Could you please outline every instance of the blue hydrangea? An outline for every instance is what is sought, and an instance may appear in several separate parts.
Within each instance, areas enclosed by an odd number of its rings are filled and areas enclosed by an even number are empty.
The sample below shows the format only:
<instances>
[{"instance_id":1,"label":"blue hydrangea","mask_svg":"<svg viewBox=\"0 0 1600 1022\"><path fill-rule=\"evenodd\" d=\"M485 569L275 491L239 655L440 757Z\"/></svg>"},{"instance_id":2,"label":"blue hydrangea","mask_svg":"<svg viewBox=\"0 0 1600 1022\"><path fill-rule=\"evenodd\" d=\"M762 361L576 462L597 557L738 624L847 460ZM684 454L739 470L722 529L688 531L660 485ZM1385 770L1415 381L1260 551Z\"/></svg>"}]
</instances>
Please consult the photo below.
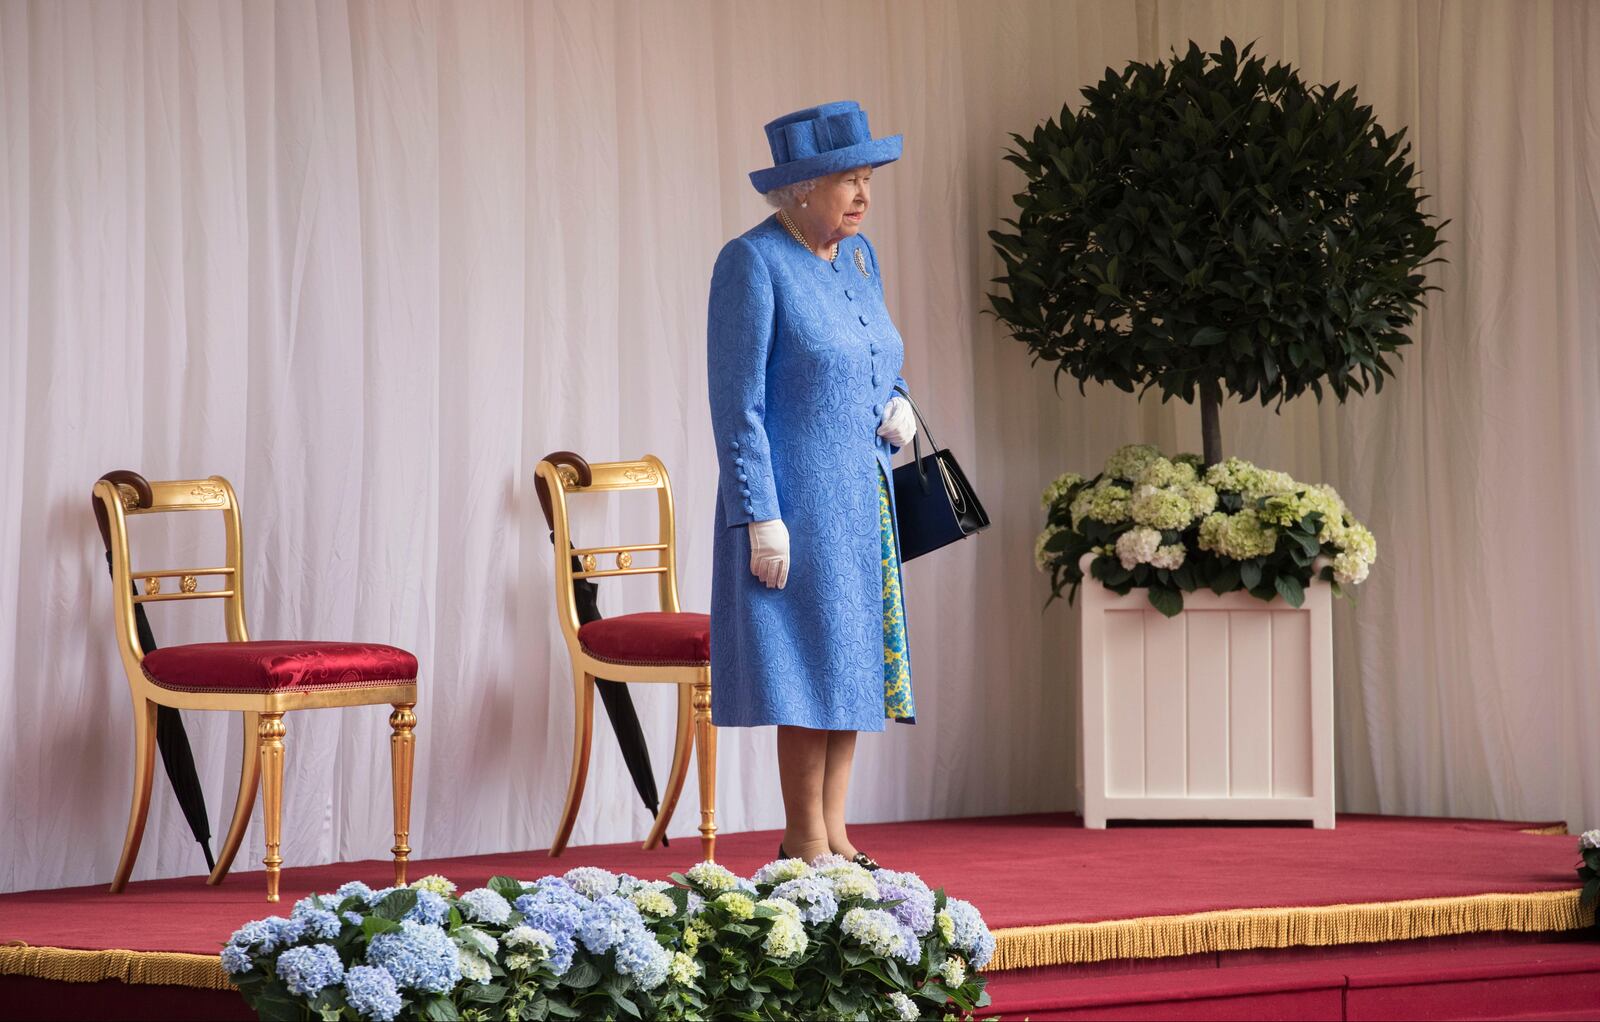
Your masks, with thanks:
<instances>
[{"instance_id":1,"label":"blue hydrangea","mask_svg":"<svg viewBox=\"0 0 1600 1022\"><path fill-rule=\"evenodd\" d=\"M458 903L464 916L470 919L494 925L502 925L508 921L512 911L512 905L500 894L487 888L477 888L459 896Z\"/></svg>"},{"instance_id":2,"label":"blue hydrangea","mask_svg":"<svg viewBox=\"0 0 1600 1022\"><path fill-rule=\"evenodd\" d=\"M901 924L909 928L917 938L930 933L934 923L935 898L932 892L911 874L895 874L890 871L879 870L875 877L879 888L880 900L886 902L899 901L889 910ZM908 882L905 878L916 880L915 884Z\"/></svg>"},{"instance_id":3,"label":"blue hydrangea","mask_svg":"<svg viewBox=\"0 0 1600 1022\"><path fill-rule=\"evenodd\" d=\"M409 889L397 886L391 886L375 890L368 888L364 897L366 902L369 907L375 906L380 902L388 895L398 890Z\"/></svg>"},{"instance_id":4,"label":"blue hydrangea","mask_svg":"<svg viewBox=\"0 0 1600 1022\"><path fill-rule=\"evenodd\" d=\"M686 905L686 912L691 917L700 915L704 910L706 904L705 900L701 895L691 889L687 894Z\"/></svg>"},{"instance_id":5,"label":"blue hydrangea","mask_svg":"<svg viewBox=\"0 0 1600 1022\"><path fill-rule=\"evenodd\" d=\"M640 988L650 990L661 985L667 977L672 955L641 922L638 928L630 931L615 947L615 958L617 970L621 975L628 977Z\"/></svg>"},{"instance_id":6,"label":"blue hydrangea","mask_svg":"<svg viewBox=\"0 0 1600 1022\"><path fill-rule=\"evenodd\" d=\"M352 925L359 926L363 924L363 918L359 913L352 911L347 911L342 914L343 921Z\"/></svg>"},{"instance_id":7,"label":"blue hydrangea","mask_svg":"<svg viewBox=\"0 0 1600 1022\"><path fill-rule=\"evenodd\" d=\"M918 936L911 927L897 919L896 921L900 931L901 941L899 948L893 953L908 964L914 966L920 963L922 956L922 945Z\"/></svg>"},{"instance_id":8,"label":"blue hydrangea","mask_svg":"<svg viewBox=\"0 0 1600 1022\"><path fill-rule=\"evenodd\" d=\"M354 966L346 972L344 982L347 1003L363 1017L381 1022L391 1022L399 1013L403 1005L394 977L386 969L367 966Z\"/></svg>"},{"instance_id":9,"label":"blue hydrangea","mask_svg":"<svg viewBox=\"0 0 1600 1022\"><path fill-rule=\"evenodd\" d=\"M951 943L966 954L971 966L982 969L992 957L995 949L995 940L977 909L970 902L953 898L947 900L946 907L954 925L954 935Z\"/></svg>"},{"instance_id":10,"label":"blue hydrangea","mask_svg":"<svg viewBox=\"0 0 1600 1022\"><path fill-rule=\"evenodd\" d=\"M417 897L417 904L403 916L403 920L410 920L426 924L443 926L449 917L450 907L446 899L429 889L416 889Z\"/></svg>"},{"instance_id":11,"label":"blue hydrangea","mask_svg":"<svg viewBox=\"0 0 1600 1022\"><path fill-rule=\"evenodd\" d=\"M602 954L623 942L633 928L643 929L643 921L636 907L629 900L613 895L606 895L594 901L584 912L576 935L591 953Z\"/></svg>"},{"instance_id":12,"label":"blue hydrangea","mask_svg":"<svg viewBox=\"0 0 1600 1022\"><path fill-rule=\"evenodd\" d=\"M261 953L270 954L279 949L294 944L303 934L304 927L300 921L279 916L271 916L247 923L230 937L229 944L247 948L258 945Z\"/></svg>"},{"instance_id":13,"label":"blue hydrangea","mask_svg":"<svg viewBox=\"0 0 1600 1022\"><path fill-rule=\"evenodd\" d=\"M364 883L359 881L350 881L339 887L334 893L334 897L341 902L348 897L355 896L367 901L373 893L372 889Z\"/></svg>"},{"instance_id":14,"label":"blue hydrangea","mask_svg":"<svg viewBox=\"0 0 1600 1022\"><path fill-rule=\"evenodd\" d=\"M617 893L619 886L619 878L610 872L599 867L576 867L565 874L563 879L577 892L592 900L611 894Z\"/></svg>"},{"instance_id":15,"label":"blue hydrangea","mask_svg":"<svg viewBox=\"0 0 1600 1022\"><path fill-rule=\"evenodd\" d=\"M368 963L385 968L400 987L438 993L449 991L459 982L461 977L456 946L442 928L407 920L401 923L401 930L381 934L374 938L367 951Z\"/></svg>"},{"instance_id":16,"label":"blue hydrangea","mask_svg":"<svg viewBox=\"0 0 1600 1022\"><path fill-rule=\"evenodd\" d=\"M547 885L543 881L534 893L521 895L514 901L514 907L524 918L527 926L547 932L554 942L548 963L552 971L558 977L564 975L570 966L576 949L574 936L582 922L584 908L588 903L565 885Z\"/></svg>"},{"instance_id":17,"label":"blue hydrangea","mask_svg":"<svg viewBox=\"0 0 1600 1022\"><path fill-rule=\"evenodd\" d=\"M223 947L221 954L221 960L224 971L231 976L236 976L249 971L253 968L253 958L245 948L234 944L228 944Z\"/></svg>"},{"instance_id":18,"label":"blue hydrangea","mask_svg":"<svg viewBox=\"0 0 1600 1022\"><path fill-rule=\"evenodd\" d=\"M295 917L302 925L304 935L323 940L332 940L338 937L342 929L340 918L336 913L321 908L311 907L302 909L301 905L295 905Z\"/></svg>"},{"instance_id":19,"label":"blue hydrangea","mask_svg":"<svg viewBox=\"0 0 1600 1022\"><path fill-rule=\"evenodd\" d=\"M813 875L784 882L773 889L773 896L794 902L800 907L802 918L808 924L816 925L831 922L838 913L839 905L832 884L824 877Z\"/></svg>"},{"instance_id":20,"label":"blue hydrangea","mask_svg":"<svg viewBox=\"0 0 1600 1022\"><path fill-rule=\"evenodd\" d=\"M316 944L307 946L294 947L287 950L276 960L276 972L279 978L284 980L290 992L303 997L314 997L324 988L341 982L344 977L343 965L336 950L329 944Z\"/></svg>"}]
</instances>

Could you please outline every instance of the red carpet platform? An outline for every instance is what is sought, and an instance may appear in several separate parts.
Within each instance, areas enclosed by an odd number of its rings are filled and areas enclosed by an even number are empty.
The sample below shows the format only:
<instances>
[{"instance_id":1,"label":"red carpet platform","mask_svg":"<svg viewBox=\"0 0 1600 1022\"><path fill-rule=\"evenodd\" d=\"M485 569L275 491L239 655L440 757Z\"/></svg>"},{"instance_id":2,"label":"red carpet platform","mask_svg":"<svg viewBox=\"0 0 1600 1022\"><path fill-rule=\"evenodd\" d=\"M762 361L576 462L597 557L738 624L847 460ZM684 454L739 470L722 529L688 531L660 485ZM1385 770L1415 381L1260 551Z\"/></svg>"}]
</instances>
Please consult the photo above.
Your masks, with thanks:
<instances>
[{"instance_id":1,"label":"red carpet platform","mask_svg":"<svg viewBox=\"0 0 1600 1022\"><path fill-rule=\"evenodd\" d=\"M874 856L977 903L999 939L991 985L996 1010L1009 1017L1240 1017L1361 1017L1362 1005L1413 1017L1467 1017L1458 1011L1426 1016L1411 1013L1421 1002L1391 993L1454 983L1480 1008L1523 982L1559 994L1540 1011L1600 1010L1600 944L1550 939L1593 922L1578 906L1574 843L1560 825L1345 815L1332 832L1285 826L1130 826L1090 832L1065 813L858 826L852 836ZM229 1000L216 953L233 928L281 908L265 903L260 873L236 873L222 888L207 888L198 877L134 883L119 897L100 886L9 894L0 901L0 1017L215 1017L243 1005ZM528 879L586 864L658 878L690 864L695 851L686 844L646 853L635 844L573 847L558 861L534 851L414 862L411 874L442 873L467 887L500 873ZM386 884L389 864L376 860L284 870L282 905L353 879ZM718 859L745 874L772 858L776 833L723 834ZM1512 934L1547 934L1536 945Z\"/></svg>"}]
</instances>

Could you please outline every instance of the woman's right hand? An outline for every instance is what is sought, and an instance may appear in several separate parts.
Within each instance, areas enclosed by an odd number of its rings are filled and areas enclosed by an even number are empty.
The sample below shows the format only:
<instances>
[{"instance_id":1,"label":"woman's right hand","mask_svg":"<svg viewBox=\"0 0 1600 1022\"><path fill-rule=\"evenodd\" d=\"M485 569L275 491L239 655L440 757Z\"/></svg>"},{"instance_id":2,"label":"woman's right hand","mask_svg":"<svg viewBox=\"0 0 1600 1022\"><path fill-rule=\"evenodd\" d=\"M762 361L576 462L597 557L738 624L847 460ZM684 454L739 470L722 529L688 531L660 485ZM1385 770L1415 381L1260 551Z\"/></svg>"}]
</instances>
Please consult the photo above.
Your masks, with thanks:
<instances>
[{"instance_id":1,"label":"woman's right hand","mask_svg":"<svg viewBox=\"0 0 1600 1022\"><path fill-rule=\"evenodd\" d=\"M748 525L750 544L750 571L769 588L783 589L786 584L789 571L790 557L789 534L781 518L766 521L752 522Z\"/></svg>"}]
</instances>

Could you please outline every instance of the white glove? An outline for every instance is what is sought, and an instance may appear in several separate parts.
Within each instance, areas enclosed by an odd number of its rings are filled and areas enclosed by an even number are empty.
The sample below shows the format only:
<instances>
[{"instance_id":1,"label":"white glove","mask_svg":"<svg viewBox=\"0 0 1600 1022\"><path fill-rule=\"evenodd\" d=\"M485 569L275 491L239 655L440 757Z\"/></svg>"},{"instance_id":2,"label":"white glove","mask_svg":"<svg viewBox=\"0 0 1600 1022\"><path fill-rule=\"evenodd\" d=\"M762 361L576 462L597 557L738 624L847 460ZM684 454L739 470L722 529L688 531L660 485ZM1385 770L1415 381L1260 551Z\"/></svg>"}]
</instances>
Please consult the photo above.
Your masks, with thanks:
<instances>
[{"instance_id":1,"label":"white glove","mask_svg":"<svg viewBox=\"0 0 1600 1022\"><path fill-rule=\"evenodd\" d=\"M904 397L896 395L886 405L877 434L896 447L902 447L911 442L917 431L915 416L911 405Z\"/></svg>"},{"instance_id":2,"label":"white glove","mask_svg":"<svg viewBox=\"0 0 1600 1022\"><path fill-rule=\"evenodd\" d=\"M749 523L748 528L751 549L750 558L750 571L769 588L783 589L788 579L790 560L790 547L789 534L781 518L765 521Z\"/></svg>"}]
</instances>

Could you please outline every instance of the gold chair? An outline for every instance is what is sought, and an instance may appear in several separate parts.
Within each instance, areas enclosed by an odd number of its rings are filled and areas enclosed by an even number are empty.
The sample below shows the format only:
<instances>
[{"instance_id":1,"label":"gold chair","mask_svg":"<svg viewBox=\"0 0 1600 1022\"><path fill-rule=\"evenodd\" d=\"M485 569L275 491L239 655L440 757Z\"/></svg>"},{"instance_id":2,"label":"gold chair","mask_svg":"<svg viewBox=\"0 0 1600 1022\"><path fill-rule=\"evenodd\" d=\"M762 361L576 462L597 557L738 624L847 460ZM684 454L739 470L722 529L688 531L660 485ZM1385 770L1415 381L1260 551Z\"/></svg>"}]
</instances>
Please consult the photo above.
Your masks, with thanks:
<instances>
[{"instance_id":1,"label":"gold chair","mask_svg":"<svg viewBox=\"0 0 1600 1022\"><path fill-rule=\"evenodd\" d=\"M134 785L127 834L111 893L124 890L140 848L152 791L157 707L239 711L243 719L244 747L239 788L231 824L207 884L219 884L226 876L239 849L260 786L263 805L267 901L278 902L285 713L292 710L359 705L391 704L391 752L395 841L393 849L396 885L406 883L418 665L414 656L396 647L365 643L250 641L246 627L243 598L245 580L238 501L225 478L148 482L133 472L116 472L100 479L94 487L95 510L112 559L114 614L119 650L132 695L135 731ZM127 518L149 514L206 510L222 512L226 543L224 567L134 570L130 563ZM141 646L135 622L135 605L154 602L221 599L228 641L165 647L147 652ZM162 582L177 579L171 591Z\"/></svg>"},{"instance_id":2,"label":"gold chair","mask_svg":"<svg viewBox=\"0 0 1600 1022\"><path fill-rule=\"evenodd\" d=\"M639 460L591 464L571 452L556 452L537 463L536 484L555 547L555 582L558 614L572 663L575 699L575 742L565 810L550 855L559 856L569 841L584 790L592 742L595 682L598 677L621 682L671 683L679 686L675 750L664 796L644 849L653 849L661 842L681 794L691 751L696 744L701 814L700 830L704 860L714 860L716 731L710 720L709 615L680 612L677 585L673 504L668 475L662 462L650 454ZM659 535L654 543L573 548L567 503L570 495L653 489L657 495ZM580 622L573 584L575 580L657 574L660 611L629 614L585 623ZM655 553L656 564L634 565L635 554ZM600 567L601 556L614 558L615 567Z\"/></svg>"}]
</instances>

